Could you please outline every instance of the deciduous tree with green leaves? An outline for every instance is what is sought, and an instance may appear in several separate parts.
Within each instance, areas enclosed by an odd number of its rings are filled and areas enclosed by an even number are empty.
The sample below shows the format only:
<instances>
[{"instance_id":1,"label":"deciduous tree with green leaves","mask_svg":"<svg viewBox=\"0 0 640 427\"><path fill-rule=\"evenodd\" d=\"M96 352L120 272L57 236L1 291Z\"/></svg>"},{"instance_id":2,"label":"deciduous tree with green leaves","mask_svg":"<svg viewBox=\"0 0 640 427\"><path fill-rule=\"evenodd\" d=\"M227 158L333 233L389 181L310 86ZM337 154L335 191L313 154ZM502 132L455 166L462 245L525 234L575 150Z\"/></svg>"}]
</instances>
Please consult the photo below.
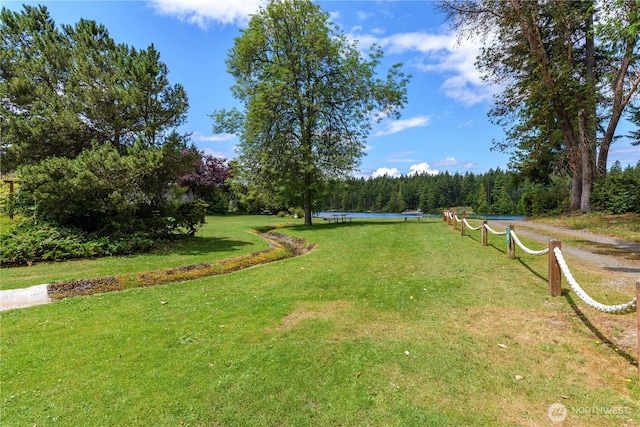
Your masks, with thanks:
<instances>
[{"instance_id":1,"label":"deciduous tree with green leaves","mask_svg":"<svg viewBox=\"0 0 640 427\"><path fill-rule=\"evenodd\" d=\"M375 75L384 53L380 47L372 47L367 57L363 56L352 42L331 22L328 14L310 0L273 0L251 17L248 26L237 39L227 58L227 69L235 79L233 94L243 104L244 112L233 109L213 112L214 132L233 132L240 136L237 179L284 204L303 204L305 211L305 225L312 225L312 209L326 182L333 178L345 175L355 169L363 155L364 143L373 120L399 116L399 112L406 102L406 87L409 77L402 73L400 64L393 65L383 80Z\"/></svg>"},{"instance_id":2,"label":"deciduous tree with green leaves","mask_svg":"<svg viewBox=\"0 0 640 427\"><path fill-rule=\"evenodd\" d=\"M485 74L486 80L503 86L489 117L506 128L506 140L495 145L502 150L514 150L514 164L537 181L550 182L550 174L568 163L572 180L571 208L588 211L593 180L605 176L609 149L615 138L616 129L625 109L637 98L640 75L638 70L640 30L640 4L635 0L592 1L498 0L445 0L439 4L454 26L464 35L482 35L490 39L478 58L477 65Z\"/></svg>"}]
</instances>

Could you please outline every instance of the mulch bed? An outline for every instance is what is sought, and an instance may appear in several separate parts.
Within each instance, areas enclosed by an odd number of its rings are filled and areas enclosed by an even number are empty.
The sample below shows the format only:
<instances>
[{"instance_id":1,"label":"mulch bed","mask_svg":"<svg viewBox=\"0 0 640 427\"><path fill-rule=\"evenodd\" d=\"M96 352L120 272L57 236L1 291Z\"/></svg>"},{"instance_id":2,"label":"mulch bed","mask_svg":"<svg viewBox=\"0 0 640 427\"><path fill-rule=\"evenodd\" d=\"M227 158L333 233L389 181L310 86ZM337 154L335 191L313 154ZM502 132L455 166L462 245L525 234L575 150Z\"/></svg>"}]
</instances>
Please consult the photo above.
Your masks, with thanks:
<instances>
[{"instance_id":1,"label":"mulch bed","mask_svg":"<svg viewBox=\"0 0 640 427\"><path fill-rule=\"evenodd\" d=\"M270 249L239 257L228 259L215 264L207 263L196 264L136 274L135 284L128 283L129 287L143 287L188 280L224 273L228 273L284 258L277 258L270 260L265 255L279 246L286 246L292 255L283 257L297 256L307 253L313 249L315 245L308 245L304 239L285 235L272 231L259 234L270 243ZM51 299L58 300L77 296L125 290L125 283L131 280L128 275L117 277L112 276L92 279L84 279L56 282L48 286L48 294Z\"/></svg>"}]
</instances>

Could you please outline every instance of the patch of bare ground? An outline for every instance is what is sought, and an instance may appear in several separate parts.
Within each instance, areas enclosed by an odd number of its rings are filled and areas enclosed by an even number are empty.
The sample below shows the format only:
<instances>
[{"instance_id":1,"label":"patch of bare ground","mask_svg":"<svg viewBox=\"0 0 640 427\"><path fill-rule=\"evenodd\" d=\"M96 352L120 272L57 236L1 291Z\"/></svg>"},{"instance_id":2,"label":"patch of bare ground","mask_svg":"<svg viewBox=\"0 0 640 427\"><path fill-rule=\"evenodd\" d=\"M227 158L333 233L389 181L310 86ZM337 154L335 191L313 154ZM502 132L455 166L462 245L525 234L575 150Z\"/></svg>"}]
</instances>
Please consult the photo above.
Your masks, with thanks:
<instances>
[{"instance_id":1,"label":"patch of bare ground","mask_svg":"<svg viewBox=\"0 0 640 427\"><path fill-rule=\"evenodd\" d=\"M299 326L303 323L312 319L331 320L343 320L347 317L346 314L353 309L353 304L345 301L323 301L321 302L310 302L298 303L294 309L289 314L282 318L279 326L275 328L270 328L266 331L270 332L276 330L290 330Z\"/></svg>"},{"instance_id":2,"label":"patch of bare ground","mask_svg":"<svg viewBox=\"0 0 640 427\"><path fill-rule=\"evenodd\" d=\"M607 388L631 399L629 389L629 381L637 381L637 362L635 350L635 315L612 319L610 315L586 314L569 310L546 311L486 307L467 309L457 314L458 321L454 323L450 334L471 334L477 342L477 346L483 354L484 361L498 373L510 372L496 382L522 382L522 394L499 395L494 408L477 408L478 411L493 412L507 425L538 426L548 423L547 411L551 403L560 402L569 407L582 405L581 396L572 394L571 390L583 388ZM544 390L545 384L562 377L567 387L537 396L535 390ZM562 424L571 426L589 426L600 420L572 416ZM627 422L627 418L619 420L611 420L605 425L618 425L617 421ZM536 366L535 371L528 372L523 366ZM628 425L638 425L632 419ZM616 340L605 338L615 336Z\"/></svg>"},{"instance_id":3,"label":"patch of bare ground","mask_svg":"<svg viewBox=\"0 0 640 427\"><path fill-rule=\"evenodd\" d=\"M585 278L584 282L578 278L579 284L598 301L609 305L626 303L636 296L635 284L640 278L640 248L639 244L581 230L577 230L529 221L519 221L514 224L517 234L542 243L554 238L563 241L562 250L570 270L578 277ZM614 315L600 312L587 306L570 290L567 282L563 276L562 281L564 299L570 304L574 318L582 323L581 329L589 331L589 335L614 351L618 351L629 360L637 359L637 318L636 314Z\"/></svg>"},{"instance_id":4,"label":"patch of bare ground","mask_svg":"<svg viewBox=\"0 0 640 427\"><path fill-rule=\"evenodd\" d=\"M585 381L594 386L598 386L603 374L610 373L613 377L619 376L621 367L629 368L637 375L637 355L634 348L636 344L633 330L636 326L634 316L613 317L612 315L601 315L594 310L587 313L581 309L576 312L571 301L572 309L555 312L509 309L469 309L466 313L465 331L472 333L498 353L510 349L520 352L526 357L541 358L537 362L545 367L540 370L548 375L561 374L570 366L572 370L581 373ZM544 355L555 355L559 347L567 351L557 352L572 356L561 361L540 357ZM625 381L620 381L621 387Z\"/></svg>"}]
</instances>

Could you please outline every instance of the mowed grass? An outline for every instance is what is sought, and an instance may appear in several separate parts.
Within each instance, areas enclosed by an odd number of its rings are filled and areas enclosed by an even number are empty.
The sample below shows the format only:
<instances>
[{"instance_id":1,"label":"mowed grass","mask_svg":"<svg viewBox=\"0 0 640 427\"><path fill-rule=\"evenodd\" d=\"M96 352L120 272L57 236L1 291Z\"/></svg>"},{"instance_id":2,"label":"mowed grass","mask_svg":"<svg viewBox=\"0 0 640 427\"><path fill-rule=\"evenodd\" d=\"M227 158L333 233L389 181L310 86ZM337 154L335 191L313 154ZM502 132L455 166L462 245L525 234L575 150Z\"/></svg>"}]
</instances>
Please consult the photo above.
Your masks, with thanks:
<instances>
[{"instance_id":1,"label":"mowed grass","mask_svg":"<svg viewBox=\"0 0 640 427\"><path fill-rule=\"evenodd\" d=\"M311 228L296 225L279 231L315 242L317 249L306 255L229 274L182 283L72 299L41 306L0 313L0 420L3 426L41 425L268 426L334 425L408 426L550 425L548 406L559 401L568 408L568 419L561 425L638 425L640 421L640 391L634 346L617 346L616 336L635 327L635 315L613 317L593 312L571 294L557 298L547 297L546 258L519 254L519 260L507 260L502 239L490 237L491 245L483 247L474 233L462 238L440 219L424 221L355 221L350 224L318 224ZM239 242L228 253L254 245L250 228L277 222L267 217L211 218L204 233ZM602 276L575 272L576 277L598 297L626 303L629 290L600 287ZM222 251L211 251L212 259L224 258Z\"/></svg>"},{"instance_id":2,"label":"mowed grass","mask_svg":"<svg viewBox=\"0 0 640 427\"><path fill-rule=\"evenodd\" d=\"M255 252L268 248L268 243L260 237L252 233L252 227L281 224L284 219L265 216L252 217L238 216L228 216L219 224L213 217L209 217L209 224L201 229L194 238L169 244L166 248L143 255L110 257L94 259L39 263L26 267L3 268L0 272L0 289L14 289L58 281L108 276L169 268L214 261Z\"/></svg>"}]
</instances>

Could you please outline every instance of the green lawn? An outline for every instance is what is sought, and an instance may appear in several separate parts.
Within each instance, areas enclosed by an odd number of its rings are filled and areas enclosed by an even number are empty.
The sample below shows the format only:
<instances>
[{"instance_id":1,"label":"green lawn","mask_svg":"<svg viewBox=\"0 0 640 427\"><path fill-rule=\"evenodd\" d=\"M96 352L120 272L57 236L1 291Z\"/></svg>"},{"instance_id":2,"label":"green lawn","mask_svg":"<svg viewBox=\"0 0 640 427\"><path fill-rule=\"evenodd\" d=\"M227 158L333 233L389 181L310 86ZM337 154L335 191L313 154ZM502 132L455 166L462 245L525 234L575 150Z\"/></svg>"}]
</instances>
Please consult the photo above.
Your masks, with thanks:
<instances>
[{"instance_id":1,"label":"green lawn","mask_svg":"<svg viewBox=\"0 0 640 427\"><path fill-rule=\"evenodd\" d=\"M123 256L84 260L76 260L57 262L38 263L30 267L3 268L1 272L0 289L12 289L65 280L100 277L168 268L214 261L255 252L269 247L265 240L252 233L252 227L263 225L273 225L284 222L282 218L239 216L230 216L221 218L208 217L209 223L199 231L195 237L188 241L173 244L166 249L142 256Z\"/></svg>"},{"instance_id":2,"label":"green lawn","mask_svg":"<svg viewBox=\"0 0 640 427\"><path fill-rule=\"evenodd\" d=\"M490 237L491 246L483 247L475 233L463 238L438 218L420 222L355 220L349 224L317 223L312 229L297 225L279 230L318 244L310 254L223 275L188 282L71 299L42 306L0 313L0 423L4 426L148 425L153 426L331 426L552 425L546 410L556 401L568 407L568 419L561 425L638 425L640 421L640 392L634 347L616 346L615 337L635 329L635 316L605 317L584 306L573 294L555 299L547 296L546 258L518 254L519 260L507 260L502 239ZM9 274L16 287L62 279L109 275L125 271L160 268L223 258L264 249L266 244L249 232L255 227L282 221L269 217L211 217L201 236L208 244L189 245L173 253L105 260L80 261L2 270L2 283ZM602 286L603 276L573 273L594 296L613 302L626 302L632 293ZM29 272L42 267L36 280Z\"/></svg>"}]
</instances>

